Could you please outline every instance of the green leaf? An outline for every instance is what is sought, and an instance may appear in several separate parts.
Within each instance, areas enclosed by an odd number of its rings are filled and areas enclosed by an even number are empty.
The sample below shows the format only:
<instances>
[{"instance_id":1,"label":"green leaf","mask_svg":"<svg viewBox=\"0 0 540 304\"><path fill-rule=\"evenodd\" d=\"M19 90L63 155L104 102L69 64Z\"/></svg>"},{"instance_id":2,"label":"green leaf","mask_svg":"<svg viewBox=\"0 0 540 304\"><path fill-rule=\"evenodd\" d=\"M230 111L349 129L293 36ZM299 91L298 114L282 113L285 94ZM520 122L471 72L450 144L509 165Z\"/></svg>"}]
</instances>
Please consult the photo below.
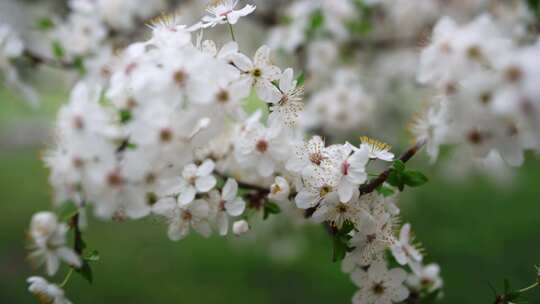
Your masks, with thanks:
<instances>
[{"instance_id":1,"label":"green leaf","mask_svg":"<svg viewBox=\"0 0 540 304\"><path fill-rule=\"evenodd\" d=\"M297 84L298 87L302 86L305 82L305 76L304 72L301 72L299 76L296 78Z\"/></svg>"},{"instance_id":2,"label":"green leaf","mask_svg":"<svg viewBox=\"0 0 540 304\"><path fill-rule=\"evenodd\" d=\"M342 227L334 233L332 241L333 245L333 262L337 262L343 260L347 252L349 252L355 248L350 247L349 244L351 237L349 234L355 227L353 223L349 221L345 221Z\"/></svg>"},{"instance_id":3,"label":"green leaf","mask_svg":"<svg viewBox=\"0 0 540 304\"><path fill-rule=\"evenodd\" d=\"M405 169L405 163L402 161L398 159L393 162L393 167L396 171L401 172L403 172Z\"/></svg>"},{"instance_id":4,"label":"green leaf","mask_svg":"<svg viewBox=\"0 0 540 304\"><path fill-rule=\"evenodd\" d=\"M84 259L89 262L96 262L100 260L100 256L98 251L96 250L92 250Z\"/></svg>"},{"instance_id":5,"label":"green leaf","mask_svg":"<svg viewBox=\"0 0 540 304\"><path fill-rule=\"evenodd\" d=\"M281 208L277 204L273 202L268 201L264 204L263 215L263 219L267 219L270 214L278 214L281 212Z\"/></svg>"},{"instance_id":6,"label":"green leaf","mask_svg":"<svg viewBox=\"0 0 540 304\"><path fill-rule=\"evenodd\" d=\"M65 52L63 47L59 41L53 41L52 44L52 50L54 57L58 59L62 59L64 56Z\"/></svg>"},{"instance_id":7,"label":"green leaf","mask_svg":"<svg viewBox=\"0 0 540 304\"><path fill-rule=\"evenodd\" d=\"M83 278L91 284L93 283L93 275L92 270L88 261L84 260L83 259L83 263L81 267L79 268L75 268L76 273L80 274Z\"/></svg>"},{"instance_id":8,"label":"green leaf","mask_svg":"<svg viewBox=\"0 0 540 304\"><path fill-rule=\"evenodd\" d=\"M74 215L78 213L78 209L74 202L72 201L65 201L61 206L57 213L58 213L58 218L62 221L67 221L71 219Z\"/></svg>"},{"instance_id":9,"label":"green leaf","mask_svg":"<svg viewBox=\"0 0 540 304\"><path fill-rule=\"evenodd\" d=\"M381 185L376 189L378 193L386 197L392 196L395 192L395 190L391 187L383 185Z\"/></svg>"},{"instance_id":10,"label":"green leaf","mask_svg":"<svg viewBox=\"0 0 540 304\"><path fill-rule=\"evenodd\" d=\"M36 20L36 27L39 29L44 30L51 29L54 25L53 21L49 18L47 17L43 17Z\"/></svg>"},{"instance_id":11,"label":"green leaf","mask_svg":"<svg viewBox=\"0 0 540 304\"><path fill-rule=\"evenodd\" d=\"M394 169L390 172L388 179L387 180L387 181L389 184L399 189L399 191L403 191L405 183L404 185L404 182L403 173Z\"/></svg>"},{"instance_id":12,"label":"green leaf","mask_svg":"<svg viewBox=\"0 0 540 304\"><path fill-rule=\"evenodd\" d=\"M131 111L127 110L120 110L119 114L120 118L120 122L123 124L124 124L130 121L132 117Z\"/></svg>"},{"instance_id":13,"label":"green leaf","mask_svg":"<svg viewBox=\"0 0 540 304\"><path fill-rule=\"evenodd\" d=\"M311 15L306 30L306 35L308 38L308 40L313 38L317 31L321 28L324 23L324 16L321 10L315 10Z\"/></svg>"},{"instance_id":14,"label":"green leaf","mask_svg":"<svg viewBox=\"0 0 540 304\"><path fill-rule=\"evenodd\" d=\"M84 62L82 57L79 56L75 58L73 62L74 67L78 70L81 75L83 75L86 73L86 69L84 65Z\"/></svg>"},{"instance_id":15,"label":"green leaf","mask_svg":"<svg viewBox=\"0 0 540 304\"><path fill-rule=\"evenodd\" d=\"M428 182L428 178L422 173L418 171L405 171L403 174L403 181L407 186L414 187L418 187L423 185Z\"/></svg>"}]
</instances>

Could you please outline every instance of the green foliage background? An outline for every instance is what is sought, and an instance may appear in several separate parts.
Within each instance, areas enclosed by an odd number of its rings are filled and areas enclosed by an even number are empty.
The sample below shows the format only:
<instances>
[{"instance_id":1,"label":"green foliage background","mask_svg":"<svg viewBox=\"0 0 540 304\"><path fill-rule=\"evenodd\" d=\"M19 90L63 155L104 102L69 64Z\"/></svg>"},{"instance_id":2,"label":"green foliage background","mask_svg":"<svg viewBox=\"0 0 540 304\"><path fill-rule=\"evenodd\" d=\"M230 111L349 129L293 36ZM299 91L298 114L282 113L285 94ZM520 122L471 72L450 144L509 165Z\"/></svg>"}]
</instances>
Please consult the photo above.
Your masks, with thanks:
<instances>
[{"instance_id":1,"label":"green foliage background","mask_svg":"<svg viewBox=\"0 0 540 304\"><path fill-rule=\"evenodd\" d=\"M348 277L340 272L339 265L332 263L331 240L320 227L308 227L303 232L309 237L298 260L278 262L268 256L268 241L239 246L227 239L216 237L207 240L195 235L179 243L170 242L166 236L164 224L148 219L123 224L91 220L85 238L90 247L100 250L101 260L93 265L95 283L91 286L77 275L73 277L67 289L70 299L75 303L240 303L349 303L355 289ZM418 237L426 249L428 261L436 261L441 264L446 286L444 303L493 303L493 297L488 282L501 289L503 280L507 276L515 287L524 287L534 279L534 264L540 264L540 186L540 162L538 157L530 156L514 180L515 185L506 189L477 176L457 184L448 182L437 175L437 167L425 171L431 180L426 186L416 189L408 189L400 204L403 210L403 221L412 223ZM51 190L47 183L47 172L39 158L41 149L9 147L0 143L0 303L33 303L33 299L26 291L26 278L42 271L33 271L25 259L25 232L33 212L49 208ZM4 128L4 123L30 117L51 119L57 106L62 100L60 92L49 94L40 110L31 110L22 101L0 89L0 128ZM540 289L531 292L530 303L540 303ZM427 162L417 159L408 166L414 168Z\"/></svg>"}]
</instances>

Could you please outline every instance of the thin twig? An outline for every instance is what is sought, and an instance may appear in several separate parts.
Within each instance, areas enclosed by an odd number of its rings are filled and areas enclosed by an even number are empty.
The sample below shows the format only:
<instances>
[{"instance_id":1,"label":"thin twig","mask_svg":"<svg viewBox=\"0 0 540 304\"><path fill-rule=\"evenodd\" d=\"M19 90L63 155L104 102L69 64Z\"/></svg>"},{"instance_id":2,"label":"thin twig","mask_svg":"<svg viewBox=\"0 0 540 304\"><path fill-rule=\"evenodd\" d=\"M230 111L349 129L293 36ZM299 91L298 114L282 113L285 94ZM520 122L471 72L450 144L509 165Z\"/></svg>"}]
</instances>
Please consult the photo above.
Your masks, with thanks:
<instances>
[{"instance_id":1,"label":"thin twig","mask_svg":"<svg viewBox=\"0 0 540 304\"><path fill-rule=\"evenodd\" d=\"M39 55L28 50L24 51L24 55L32 64L41 65L46 65L50 67L57 68L66 68L71 69L76 68L76 67L75 63L61 60L56 60Z\"/></svg>"}]
</instances>

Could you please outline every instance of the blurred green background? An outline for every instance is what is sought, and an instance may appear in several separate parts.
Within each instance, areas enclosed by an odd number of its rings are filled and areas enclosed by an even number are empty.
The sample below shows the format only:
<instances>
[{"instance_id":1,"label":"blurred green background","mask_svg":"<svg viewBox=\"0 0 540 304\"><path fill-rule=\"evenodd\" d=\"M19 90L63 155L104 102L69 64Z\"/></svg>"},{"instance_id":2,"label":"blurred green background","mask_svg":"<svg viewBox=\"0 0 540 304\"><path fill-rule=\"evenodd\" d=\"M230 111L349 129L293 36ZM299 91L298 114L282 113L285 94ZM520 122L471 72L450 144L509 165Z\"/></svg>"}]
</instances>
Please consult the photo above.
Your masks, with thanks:
<instances>
[{"instance_id":1,"label":"blurred green background","mask_svg":"<svg viewBox=\"0 0 540 304\"><path fill-rule=\"evenodd\" d=\"M195 235L177 243L167 240L164 225L153 220L120 223L98 222L91 219L85 237L89 246L100 251L102 260L93 266L95 281L92 285L74 275L67 288L68 297L75 303L267 303L349 303L355 289L347 276L341 273L339 265L331 262L331 243L324 230L318 227L308 227L295 233L306 237L306 242L300 242L297 258L277 259L268 253L273 241L269 238L238 244L234 240L215 237L207 240ZM409 191L400 202L403 212L403 221L412 223L417 235L427 252L426 260L440 263L445 284L445 298L441 303L493 303L493 296L489 282L501 290L503 278L509 278L515 287L523 287L534 281L535 271L533 265L540 263L540 198L540 159L531 156L514 178L514 186L507 188L496 185L480 177L473 177L458 183L446 181L438 176L436 166L427 171L432 181L425 187ZM39 158L47 138L40 133L37 144L29 144L19 139L29 133L21 127L29 124L37 126L41 133L50 125L57 107L63 100L64 92L47 92L45 87L46 97L40 109L33 109L15 96L0 88L0 246L0 303L33 303L33 298L27 293L25 279L31 275L43 275L42 270L33 271L25 260L26 250L25 232L33 212L50 208L50 188L47 182L47 172ZM530 293L529 303L540 303L540 289ZM416 159L411 166L419 166L426 161ZM54 279L61 282L63 273ZM19 138L13 144L12 138Z\"/></svg>"}]
</instances>

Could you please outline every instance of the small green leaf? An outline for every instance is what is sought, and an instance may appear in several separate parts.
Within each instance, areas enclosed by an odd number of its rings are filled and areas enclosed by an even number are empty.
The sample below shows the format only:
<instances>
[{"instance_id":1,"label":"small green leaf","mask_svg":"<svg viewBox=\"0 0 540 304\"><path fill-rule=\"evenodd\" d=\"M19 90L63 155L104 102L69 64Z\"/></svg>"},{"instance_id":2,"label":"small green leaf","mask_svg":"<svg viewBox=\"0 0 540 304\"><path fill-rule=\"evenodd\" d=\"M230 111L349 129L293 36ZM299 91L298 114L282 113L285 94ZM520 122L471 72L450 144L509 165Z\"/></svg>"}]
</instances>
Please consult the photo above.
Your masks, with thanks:
<instances>
[{"instance_id":1,"label":"small green leaf","mask_svg":"<svg viewBox=\"0 0 540 304\"><path fill-rule=\"evenodd\" d=\"M403 181L407 186L414 187L418 187L423 185L428 182L428 178L422 173L418 171L405 171L403 174Z\"/></svg>"},{"instance_id":2,"label":"small green leaf","mask_svg":"<svg viewBox=\"0 0 540 304\"><path fill-rule=\"evenodd\" d=\"M281 212L281 208L277 204L273 202L268 201L264 204L263 215L263 219L267 219L270 214L278 214Z\"/></svg>"},{"instance_id":3,"label":"small green leaf","mask_svg":"<svg viewBox=\"0 0 540 304\"><path fill-rule=\"evenodd\" d=\"M83 263L81 267L80 268L76 268L75 271L79 274L87 281L91 284L93 283L93 275L92 270L88 262L89 261L83 261Z\"/></svg>"},{"instance_id":4,"label":"small green leaf","mask_svg":"<svg viewBox=\"0 0 540 304\"><path fill-rule=\"evenodd\" d=\"M61 206L61 207L58 212L58 218L62 221L67 221L71 219L74 215L78 213L78 209L74 202L72 201L65 201Z\"/></svg>"},{"instance_id":5,"label":"small green leaf","mask_svg":"<svg viewBox=\"0 0 540 304\"><path fill-rule=\"evenodd\" d=\"M98 251L96 250L92 250L84 259L89 262L96 262L100 260L100 256Z\"/></svg>"},{"instance_id":6,"label":"small green leaf","mask_svg":"<svg viewBox=\"0 0 540 304\"><path fill-rule=\"evenodd\" d=\"M64 56L65 52L63 47L59 41L53 41L52 44L52 50L54 57L58 59L62 59Z\"/></svg>"},{"instance_id":7,"label":"small green leaf","mask_svg":"<svg viewBox=\"0 0 540 304\"><path fill-rule=\"evenodd\" d=\"M405 183L404 185L403 173L394 169L391 171L387 180L388 183L393 186L399 189L399 191L403 191L404 187Z\"/></svg>"},{"instance_id":8,"label":"small green leaf","mask_svg":"<svg viewBox=\"0 0 540 304\"><path fill-rule=\"evenodd\" d=\"M124 124L130 121L132 117L131 111L127 110L120 110L119 114L120 118L120 122L123 124Z\"/></svg>"},{"instance_id":9,"label":"small green leaf","mask_svg":"<svg viewBox=\"0 0 540 304\"><path fill-rule=\"evenodd\" d=\"M297 84L298 87L302 86L305 82L305 76L304 72L301 72L299 76L296 78Z\"/></svg>"},{"instance_id":10,"label":"small green leaf","mask_svg":"<svg viewBox=\"0 0 540 304\"><path fill-rule=\"evenodd\" d=\"M388 186L382 185L376 189L378 193L386 197L392 196L395 192L393 188Z\"/></svg>"},{"instance_id":11,"label":"small green leaf","mask_svg":"<svg viewBox=\"0 0 540 304\"><path fill-rule=\"evenodd\" d=\"M402 161L398 159L393 162L393 167L396 171L401 172L403 172L405 169L405 163Z\"/></svg>"},{"instance_id":12,"label":"small green leaf","mask_svg":"<svg viewBox=\"0 0 540 304\"><path fill-rule=\"evenodd\" d=\"M84 65L84 62L82 57L79 56L75 58L73 62L74 67L78 70L81 75L83 75L86 73L86 69Z\"/></svg>"},{"instance_id":13,"label":"small green leaf","mask_svg":"<svg viewBox=\"0 0 540 304\"><path fill-rule=\"evenodd\" d=\"M51 29L54 25L53 21L49 18L48 17L44 17L36 20L36 27L39 29L44 30Z\"/></svg>"}]
</instances>

